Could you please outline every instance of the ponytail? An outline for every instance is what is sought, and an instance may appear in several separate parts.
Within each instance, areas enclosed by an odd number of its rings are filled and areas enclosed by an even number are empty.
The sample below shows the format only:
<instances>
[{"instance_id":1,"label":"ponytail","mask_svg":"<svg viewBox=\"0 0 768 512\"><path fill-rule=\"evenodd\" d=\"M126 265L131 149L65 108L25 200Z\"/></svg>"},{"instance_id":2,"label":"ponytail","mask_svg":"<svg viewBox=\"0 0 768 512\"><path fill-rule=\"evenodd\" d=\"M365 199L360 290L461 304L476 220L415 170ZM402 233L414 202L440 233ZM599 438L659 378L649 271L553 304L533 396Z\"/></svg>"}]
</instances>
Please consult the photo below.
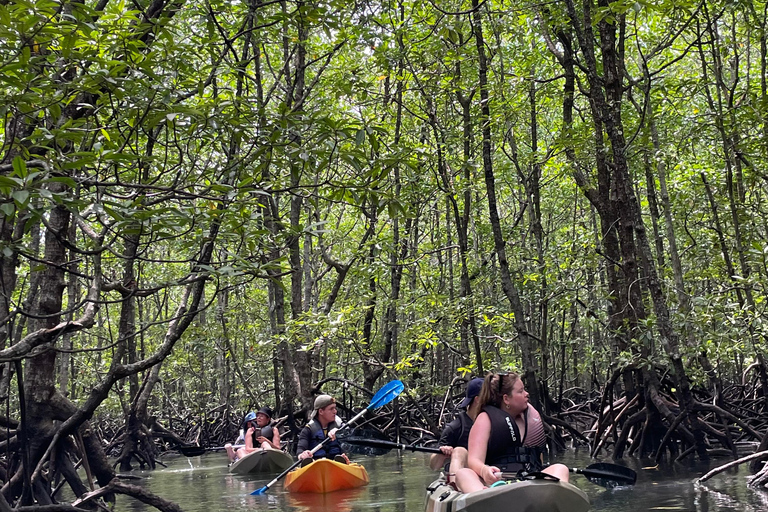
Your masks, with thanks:
<instances>
[{"instance_id":1,"label":"ponytail","mask_svg":"<svg viewBox=\"0 0 768 512\"><path fill-rule=\"evenodd\" d=\"M516 373L503 373L489 373L485 376L482 388L480 394L480 401L482 406L491 405L501 408L504 394L511 395L515 384L521 377ZM501 386L501 391L499 388L499 379L503 379Z\"/></svg>"}]
</instances>

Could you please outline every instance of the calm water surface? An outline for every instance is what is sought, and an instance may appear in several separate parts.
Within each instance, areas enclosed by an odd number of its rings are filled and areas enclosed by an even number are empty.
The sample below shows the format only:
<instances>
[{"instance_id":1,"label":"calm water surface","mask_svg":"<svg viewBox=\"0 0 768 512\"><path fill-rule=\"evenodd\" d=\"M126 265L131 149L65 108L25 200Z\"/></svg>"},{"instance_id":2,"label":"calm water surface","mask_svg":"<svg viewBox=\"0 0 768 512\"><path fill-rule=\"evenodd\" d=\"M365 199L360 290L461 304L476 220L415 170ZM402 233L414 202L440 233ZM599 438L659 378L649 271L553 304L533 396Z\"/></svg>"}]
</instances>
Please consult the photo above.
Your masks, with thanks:
<instances>
[{"instance_id":1,"label":"calm water surface","mask_svg":"<svg viewBox=\"0 0 768 512\"><path fill-rule=\"evenodd\" d=\"M188 458L181 456L164 459L169 468L135 473L143 479L136 482L162 497L176 502L187 512L230 512L244 510L271 510L285 512L424 512L424 489L437 475L427 468L428 454L394 451L382 456L352 456L353 461L365 464L372 483L362 488L319 495L286 493L278 482L263 495L253 497L248 494L269 482L275 475L266 478L228 474L225 453L209 453L199 457ZM644 469L643 461L633 461L626 463L638 472L638 483L633 488L605 489L589 482L582 476L573 474L571 480L589 495L593 512L676 511L704 512L715 511L753 512L768 511L768 493L756 492L746 488L747 468L721 474L696 487L692 482L711 468L724 464L724 460L715 461L710 465L679 465L657 469ZM155 510L122 495L118 500L117 511L151 512ZM572 467L584 467L591 463L588 457L568 452L556 460Z\"/></svg>"}]
</instances>

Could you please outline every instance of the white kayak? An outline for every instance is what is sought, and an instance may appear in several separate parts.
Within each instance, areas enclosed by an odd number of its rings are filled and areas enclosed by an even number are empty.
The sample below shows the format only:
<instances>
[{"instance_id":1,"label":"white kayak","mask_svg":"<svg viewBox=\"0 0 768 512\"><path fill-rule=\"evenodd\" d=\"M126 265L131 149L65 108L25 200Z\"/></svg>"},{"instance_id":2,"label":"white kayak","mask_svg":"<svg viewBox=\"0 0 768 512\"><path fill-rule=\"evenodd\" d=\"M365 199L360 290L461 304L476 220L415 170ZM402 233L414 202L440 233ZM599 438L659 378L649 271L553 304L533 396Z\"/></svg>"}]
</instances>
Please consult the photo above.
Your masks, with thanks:
<instances>
[{"instance_id":1,"label":"white kayak","mask_svg":"<svg viewBox=\"0 0 768 512\"><path fill-rule=\"evenodd\" d=\"M590 504L588 497L582 490L567 482L541 479L516 481L470 493L461 493L441 479L434 482L427 487L426 512L585 512L589 510Z\"/></svg>"},{"instance_id":2,"label":"white kayak","mask_svg":"<svg viewBox=\"0 0 768 512\"><path fill-rule=\"evenodd\" d=\"M281 450L269 448L270 449L260 449L250 453L231 464L228 470L232 473L240 474L255 473L279 473L290 467L294 462L292 457L287 453Z\"/></svg>"}]
</instances>

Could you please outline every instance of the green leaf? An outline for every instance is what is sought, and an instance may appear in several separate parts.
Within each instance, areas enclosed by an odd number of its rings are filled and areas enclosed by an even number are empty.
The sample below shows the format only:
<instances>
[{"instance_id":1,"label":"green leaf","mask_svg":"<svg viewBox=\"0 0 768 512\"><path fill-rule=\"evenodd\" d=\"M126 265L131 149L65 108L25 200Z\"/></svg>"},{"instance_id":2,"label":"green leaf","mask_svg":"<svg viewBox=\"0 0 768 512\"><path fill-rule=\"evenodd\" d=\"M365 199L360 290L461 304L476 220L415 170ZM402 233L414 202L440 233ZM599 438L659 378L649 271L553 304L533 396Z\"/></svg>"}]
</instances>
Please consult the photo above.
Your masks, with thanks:
<instances>
[{"instance_id":1,"label":"green leaf","mask_svg":"<svg viewBox=\"0 0 768 512\"><path fill-rule=\"evenodd\" d=\"M27 174L27 168L26 163L19 154L14 159L12 163L13 168L15 174L21 177L25 177Z\"/></svg>"},{"instance_id":2,"label":"green leaf","mask_svg":"<svg viewBox=\"0 0 768 512\"><path fill-rule=\"evenodd\" d=\"M0 208L7 217L12 217L16 209L14 204L12 203L4 203L0 205Z\"/></svg>"},{"instance_id":3,"label":"green leaf","mask_svg":"<svg viewBox=\"0 0 768 512\"><path fill-rule=\"evenodd\" d=\"M19 203L23 207L25 206L28 200L30 195L29 191L23 189L14 191L12 195L13 199Z\"/></svg>"},{"instance_id":4,"label":"green leaf","mask_svg":"<svg viewBox=\"0 0 768 512\"><path fill-rule=\"evenodd\" d=\"M0 175L0 186L4 187L8 187L15 188L21 186L24 182L19 178Z\"/></svg>"}]
</instances>

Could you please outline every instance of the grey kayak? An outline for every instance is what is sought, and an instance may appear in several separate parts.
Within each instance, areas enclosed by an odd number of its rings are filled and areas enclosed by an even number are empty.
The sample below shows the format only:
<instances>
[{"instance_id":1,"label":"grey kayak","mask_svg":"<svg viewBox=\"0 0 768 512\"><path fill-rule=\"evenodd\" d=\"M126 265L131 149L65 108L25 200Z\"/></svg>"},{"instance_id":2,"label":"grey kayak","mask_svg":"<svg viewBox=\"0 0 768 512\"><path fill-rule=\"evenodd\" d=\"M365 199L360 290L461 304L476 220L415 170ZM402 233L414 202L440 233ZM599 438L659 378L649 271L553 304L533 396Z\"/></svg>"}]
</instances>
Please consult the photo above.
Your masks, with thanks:
<instances>
[{"instance_id":1,"label":"grey kayak","mask_svg":"<svg viewBox=\"0 0 768 512\"><path fill-rule=\"evenodd\" d=\"M228 470L232 473L242 474L253 473L279 473L290 467L293 463L293 458L283 450L271 449L260 449L250 453L231 464Z\"/></svg>"},{"instance_id":2,"label":"grey kayak","mask_svg":"<svg viewBox=\"0 0 768 512\"><path fill-rule=\"evenodd\" d=\"M440 479L427 486L426 512L587 512L590 507L589 499L583 491L569 483L544 479L516 481L470 493L463 493L446 484L444 480Z\"/></svg>"}]
</instances>

